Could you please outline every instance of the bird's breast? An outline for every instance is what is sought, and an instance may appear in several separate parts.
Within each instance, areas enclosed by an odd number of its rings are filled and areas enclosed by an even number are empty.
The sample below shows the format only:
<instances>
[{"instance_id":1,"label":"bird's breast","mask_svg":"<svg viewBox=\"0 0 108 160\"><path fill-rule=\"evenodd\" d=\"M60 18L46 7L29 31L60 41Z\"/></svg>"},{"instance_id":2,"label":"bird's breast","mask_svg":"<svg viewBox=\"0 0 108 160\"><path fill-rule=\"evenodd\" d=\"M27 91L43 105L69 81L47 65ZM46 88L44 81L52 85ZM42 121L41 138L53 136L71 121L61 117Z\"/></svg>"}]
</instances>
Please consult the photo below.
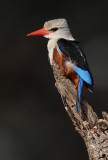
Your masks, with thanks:
<instances>
[{"instance_id":1,"label":"bird's breast","mask_svg":"<svg viewBox=\"0 0 108 160\"><path fill-rule=\"evenodd\" d=\"M47 46L49 54L48 54L50 62L51 66L53 62L53 52L57 42L57 39L50 39L48 42Z\"/></svg>"}]
</instances>

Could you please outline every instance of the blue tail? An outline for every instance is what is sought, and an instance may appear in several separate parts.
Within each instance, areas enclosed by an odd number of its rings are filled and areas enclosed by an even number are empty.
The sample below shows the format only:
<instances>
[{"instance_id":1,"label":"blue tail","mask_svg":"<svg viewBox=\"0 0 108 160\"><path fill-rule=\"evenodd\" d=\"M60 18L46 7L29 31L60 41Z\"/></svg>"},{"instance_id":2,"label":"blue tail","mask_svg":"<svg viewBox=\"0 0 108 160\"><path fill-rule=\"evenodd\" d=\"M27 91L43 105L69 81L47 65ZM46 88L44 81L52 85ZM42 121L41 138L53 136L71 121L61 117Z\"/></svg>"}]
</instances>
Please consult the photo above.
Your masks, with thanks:
<instances>
[{"instance_id":1,"label":"blue tail","mask_svg":"<svg viewBox=\"0 0 108 160\"><path fill-rule=\"evenodd\" d=\"M79 113L80 104L81 100L81 96L83 83L83 79L80 77L78 84L78 100L76 104L77 113L78 111Z\"/></svg>"}]
</instances>

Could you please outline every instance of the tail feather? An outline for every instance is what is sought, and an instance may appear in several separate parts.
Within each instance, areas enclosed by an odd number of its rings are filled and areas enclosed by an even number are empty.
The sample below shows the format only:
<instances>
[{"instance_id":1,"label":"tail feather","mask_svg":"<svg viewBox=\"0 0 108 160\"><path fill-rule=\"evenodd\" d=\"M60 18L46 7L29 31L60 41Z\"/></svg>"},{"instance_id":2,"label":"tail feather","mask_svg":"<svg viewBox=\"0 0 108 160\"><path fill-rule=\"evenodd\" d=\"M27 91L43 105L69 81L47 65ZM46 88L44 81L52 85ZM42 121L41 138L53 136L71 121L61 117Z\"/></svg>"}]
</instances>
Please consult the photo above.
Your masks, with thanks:
<instances>
[{"instance_id":1,"label":"tail feather","mask_svg":"<svg viewBox=\"0 0 108 160\"><path fill-rule=\"evenodd\" d=\"M76 104L77 113L78 112L79 112L81 100L81 96L83 83L83 80L80 76L78 84L78 93L77 97L78 95L78 100Z\"/></svg>"}]
</instances>

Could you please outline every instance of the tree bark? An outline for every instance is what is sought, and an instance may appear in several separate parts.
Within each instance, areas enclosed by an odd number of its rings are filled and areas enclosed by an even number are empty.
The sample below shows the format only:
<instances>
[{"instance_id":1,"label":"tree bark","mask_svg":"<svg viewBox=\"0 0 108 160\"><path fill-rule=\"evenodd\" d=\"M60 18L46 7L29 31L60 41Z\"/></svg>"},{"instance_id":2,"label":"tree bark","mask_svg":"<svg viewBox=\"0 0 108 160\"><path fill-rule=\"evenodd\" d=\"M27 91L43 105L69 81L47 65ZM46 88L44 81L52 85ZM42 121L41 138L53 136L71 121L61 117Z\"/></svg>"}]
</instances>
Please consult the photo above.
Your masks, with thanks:
<instances>
[{"instance_id":1,"label":"tree bark","mask_svg":"<svg viewBox=\"0 0 108 160\"><path fill-rule=\"evenodd\" d=\"M53 64L53 71L56 82L55 85L58 90L59 94L60 93L64 106L76 129L83 139L87 148L88 153L89 157L89 160L108 160L108 113L102 111L103 119L99 119L95 112L94 112L92 108L82 96L82 98L81 105L79 113L76 110L76 105L77 95L74 83L70 80L60 74L60 71L58 66L54 63Z\"/></svg>"}]
</instances>

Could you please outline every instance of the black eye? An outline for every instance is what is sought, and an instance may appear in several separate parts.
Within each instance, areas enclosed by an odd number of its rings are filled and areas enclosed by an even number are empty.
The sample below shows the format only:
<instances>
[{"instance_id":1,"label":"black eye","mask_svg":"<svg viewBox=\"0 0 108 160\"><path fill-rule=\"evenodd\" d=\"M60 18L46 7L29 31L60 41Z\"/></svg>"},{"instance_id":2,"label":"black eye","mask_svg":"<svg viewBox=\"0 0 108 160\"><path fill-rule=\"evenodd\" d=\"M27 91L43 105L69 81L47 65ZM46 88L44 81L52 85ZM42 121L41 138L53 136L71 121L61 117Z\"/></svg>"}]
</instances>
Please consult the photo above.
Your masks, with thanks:
<instances>
[{"instance_id":1,"label":"black eye","mask_svg":"<svg viewBox=\"0 0 108 160\"><path fill-rule=\"evenodd\" d=\"M56 27L49 30L52 31L54 32L58 30L58 28Z\"/></svg>"}]
</instances>

